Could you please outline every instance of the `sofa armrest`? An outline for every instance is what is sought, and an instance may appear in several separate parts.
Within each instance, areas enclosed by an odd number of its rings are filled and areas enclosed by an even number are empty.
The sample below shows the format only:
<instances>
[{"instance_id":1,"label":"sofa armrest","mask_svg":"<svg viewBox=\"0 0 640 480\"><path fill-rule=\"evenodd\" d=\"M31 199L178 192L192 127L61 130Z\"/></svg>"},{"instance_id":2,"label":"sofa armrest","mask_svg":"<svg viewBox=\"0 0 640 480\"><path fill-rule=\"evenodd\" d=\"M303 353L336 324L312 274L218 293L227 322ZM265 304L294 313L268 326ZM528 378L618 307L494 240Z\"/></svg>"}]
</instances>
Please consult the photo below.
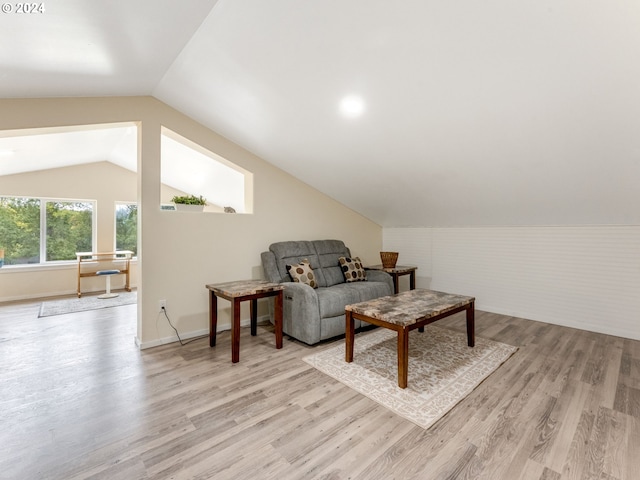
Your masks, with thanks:
<instances>
[{"instance_id":1,"label":"sofa armrest","mask_svg":"<svg viewBox=\"0 0 640 480\"><path fill-rule=\"evenodd\" d=\"M368 281L382 282L388 284L389 288L390 294L393 294L394 288L393 279L391 275L383 271L379 270L366 270L366 276Z\"/></svg>"},{"instance_id":2,"label":"sofa armrest","mask_svg":"<svg viewBox=\"0 0 640 480\"><path fill-rule=\"evenodd\" d=\"M261 258L263 269L264 276L266 280L272 282L276 283L280 283L281 281L280 275L277 267L275 255L271 251L261 252Z\"/></svg>"},{"instance_id":3,"label":"sofa armrest","mask_svg":"<svg viewBox=\"0 0 640 480\"><path fill-rule=\"evenodd\" d=\"M320 320L318 298L316 291L308 285L300 283L286 282L284 292L283 330L289 335L308 344L314 344L320 342Z\"/></svg>"}]
</instances>

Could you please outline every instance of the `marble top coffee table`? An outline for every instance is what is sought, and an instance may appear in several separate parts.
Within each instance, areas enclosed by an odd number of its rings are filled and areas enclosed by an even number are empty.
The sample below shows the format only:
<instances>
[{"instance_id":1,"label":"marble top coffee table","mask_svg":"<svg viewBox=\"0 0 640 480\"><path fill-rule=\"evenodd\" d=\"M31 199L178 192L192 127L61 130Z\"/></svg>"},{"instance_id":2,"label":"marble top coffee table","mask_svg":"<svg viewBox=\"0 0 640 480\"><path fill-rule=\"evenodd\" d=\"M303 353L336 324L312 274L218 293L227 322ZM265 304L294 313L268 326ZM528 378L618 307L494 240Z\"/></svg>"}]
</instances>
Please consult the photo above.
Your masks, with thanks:
<instances>
[{"instance_id":1,"label":"marble top coffee table","mask_svg":"<svg viewBox=\"0 0 640 480\"><path fill-rule=\"evenodd\" d=\"M426 325L459 312L466 311L467 334L468 346L473 347L475 343L474 328L474 297L452 294L422 289L418 289L345 306L346 326L346 362L352 362L354 354L354 319L359 320L396 331L398 335L398 384L400 388L407 388L408 370L409 331L416 329L422 329Z\"/></svg>"}]
</instances>

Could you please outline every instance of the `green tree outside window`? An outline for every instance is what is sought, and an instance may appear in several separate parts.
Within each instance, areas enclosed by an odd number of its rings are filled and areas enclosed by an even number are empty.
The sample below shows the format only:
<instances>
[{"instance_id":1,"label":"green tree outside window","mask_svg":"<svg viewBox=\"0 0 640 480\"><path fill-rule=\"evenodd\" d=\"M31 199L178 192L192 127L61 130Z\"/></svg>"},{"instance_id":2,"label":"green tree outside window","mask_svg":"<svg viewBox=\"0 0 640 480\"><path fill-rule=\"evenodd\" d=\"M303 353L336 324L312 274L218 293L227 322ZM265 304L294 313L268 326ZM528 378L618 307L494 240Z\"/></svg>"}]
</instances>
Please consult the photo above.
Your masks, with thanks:
<instances>
[{"instance_id":1,"label":"green tree outside window","mask_svg":"<svg viewBox=\"0 0 640 480\"><path fill-rule=\"evenodd\" d=\"M116 211L115 219L116 225L116 250L129 250L134 252L133 256L137 256L137 215L138 211L137 204L116 204Z\"/></svg>"},{"instance_id":2,"label":"green tree outside window","mask_svg":"<svg viewBox=\"0 0 640 480\"><path fill-rule=\"evenodd\" d=\"M34 264L41 263L44 257L45 261L57 261L76 260L76 251L91 251L93 236L93 212L94 206L92 202L82 202L47 200L35 198L11 197L0 197L0 248L5 249L5 265ZM41 225L46 225L45 230L41 231Z\"/></svg>"},{"instance_id":3,"label":"green tree outside window","mask_svg":"<svg viewBox=\"0 0 640 480\"><path fill-rule=\"evenodd\" d=\"M77 251L92 251L92 203L51 201L46 203L46 227L47 231L46 246L46 256L48 261L75 260Z\"/></svg>"},{"instance_id":4,"label":"green tree outside window","mask_svg":"<svg viewBox=\"0 0 640 480\"><path fill-rule=\"evenodd\" d=\"M31 198L0 197L0 248L5 249L5 265L40 263L40 200Z\"/></svg>"}]
</instances>

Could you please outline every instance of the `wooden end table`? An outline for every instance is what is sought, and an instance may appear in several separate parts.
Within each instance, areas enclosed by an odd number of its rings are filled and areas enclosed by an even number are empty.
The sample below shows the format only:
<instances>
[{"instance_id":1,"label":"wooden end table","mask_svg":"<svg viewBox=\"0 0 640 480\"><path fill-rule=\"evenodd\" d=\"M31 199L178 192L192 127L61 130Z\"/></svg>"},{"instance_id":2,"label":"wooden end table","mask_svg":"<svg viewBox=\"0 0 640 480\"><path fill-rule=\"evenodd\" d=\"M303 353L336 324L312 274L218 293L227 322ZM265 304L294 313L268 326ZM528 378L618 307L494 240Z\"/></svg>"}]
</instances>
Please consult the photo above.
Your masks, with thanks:
<instances>
[{"instance_id":1,"label":"wooden end table","mask_svg":"<svg viewBox=\"0 0 640 480\"><path fill-rule=\"evenodd\" d=\"M349 363L353 361L354 351L354 319L359 320L396 331L398 335L397 345L398 367L398 386L403 389L407 387L408 371L409 332L446 317L462 311L466 311L467 334L468 346L472 348L475 344L474 305L476 298L422 289L416 289L385 297L345 306L346 326L346 333L345 337L346 351L345 361Z\"/></svg>"},{"instance_id":2,"label":"wooden end table","mask_svg":"<svg viewBox=\"0 0 640 480\"><path fill-rule=\"evenodd\" d=\"M205 285L210 292L209 310L210 316L209 334L210 340L210 347L214 347L216 343L217 315L217 297L223 298L231 302L231 310L232 324L231 333L232 355L232 363L239 363L240 339L240 305L242 301L250 301L251 335L257 336L257 300L261 298L275 297L275 326L276 346L277 350L283 347L283 294L284 286L280 284L257 280L247 280Z\"/></svg>"},{"instance_id":3,"label":"wooden end table","mask_svg":"<svg viewBox=\"0 0 640 480\"><path fill-rule=\"evenodd\" d=\"M410 290L414 290L416 281L416 274L417 266L398 266L391 268L387 268L380 264L367 267L365 268L372 270L380 270L390 274L392 276L394 285L394 293L397 294L399 293L399 277L405 275L410 275Z\"/></svg>"},{"instance_id":4,"label":"wooden end table","mask_svg":"<svg viewBox=\"0 0 640 480\"><path fill-rule=\"evenodd\" d=\"M113 266L100 268L100 262L108 262L117 265L120 274L125 274L125 285L124 287L127 292L131 292L130 282L131 262L134 251L124 250L109 252L76 252L78 265L77 270L77 296L81 299L81 278L97 276L96 270L100 270L113 269ZM90 271L83 271L82 266L88 264L93 264L97 263L97 267Z\"/></svg>"}]
</instances>

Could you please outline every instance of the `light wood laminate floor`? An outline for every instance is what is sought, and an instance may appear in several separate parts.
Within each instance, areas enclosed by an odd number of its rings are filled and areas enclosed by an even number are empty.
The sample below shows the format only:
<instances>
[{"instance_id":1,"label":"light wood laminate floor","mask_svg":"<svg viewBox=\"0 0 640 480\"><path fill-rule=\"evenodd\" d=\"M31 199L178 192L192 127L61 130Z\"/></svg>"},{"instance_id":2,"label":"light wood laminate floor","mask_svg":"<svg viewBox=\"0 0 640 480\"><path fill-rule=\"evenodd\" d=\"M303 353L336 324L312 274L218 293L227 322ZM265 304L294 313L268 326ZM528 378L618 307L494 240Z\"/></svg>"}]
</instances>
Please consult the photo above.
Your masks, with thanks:
<instances>
[{"instance_id":1,"label":"light wood laminate floor","mask_svg":"<svg viewBox=\"0 0 640 480\"><path fill-rule=\"evenodd\" d=\"M483 312L476 313L476 335L519 346L519 351L433 427L425 431L302 362L302 357L329 344L311 347L285 337L284 348L276 351L271 327L260 327L256 338L242 328L240 364L230 363L230 332L219 334L216 348L209 348L207 338L182 347L176 343L139 352L134 343L136 305L44 318L37 318L39 303L0 304L0 478L5 479L360 479L640 479L640 342ZM463 313L438 323L464 332Z\"/></svg>"}]
</instances>

